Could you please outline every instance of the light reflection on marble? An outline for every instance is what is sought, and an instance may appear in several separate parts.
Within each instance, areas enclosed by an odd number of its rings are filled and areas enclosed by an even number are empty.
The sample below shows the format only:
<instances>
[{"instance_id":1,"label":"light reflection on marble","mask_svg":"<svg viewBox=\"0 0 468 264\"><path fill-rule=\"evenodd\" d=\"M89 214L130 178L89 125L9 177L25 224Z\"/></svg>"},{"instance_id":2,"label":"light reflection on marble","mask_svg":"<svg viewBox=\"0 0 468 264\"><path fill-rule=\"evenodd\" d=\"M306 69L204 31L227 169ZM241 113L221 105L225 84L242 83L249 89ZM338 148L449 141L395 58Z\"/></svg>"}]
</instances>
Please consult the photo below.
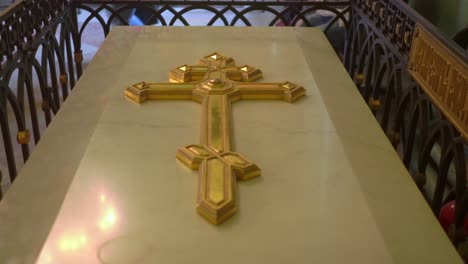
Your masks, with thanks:
<instances>
[{"instance_id":1,"label":"light reflection on marble","mask_svg":"<svg viewBox=\"0 0 468 264\"><path fill-rule=\"evenodd\" d=\"M128 28L118 27L110 34L119 35L134 34L132 47L121 51L127 58L123 67L117 74L108 73L101 77L115 79L108 87L93 86L92 82L100 77L95 75L84 81L88 87L109 89L108 95L102 100L106 105L89 138L85 154L74 159L81 161L69 184L59 186L65 193L58 215L51 211L37 217L51 219L42 224L42 231L52 228L47 236L34 236L35 247L26 253L31 254L42 249L37 263L136 263L140 264L151 263L233 263L458 263L459 258L354 86L324 36L318 29L262 28L173 28L156 27ZM263 69L265 82L293 81L304 86L308 96L294 104L275 101L241 101L233 105L233 148L255 161L262 170L262 177L238 184L240 211L222 226L210 225L195 213L197 174L176 161L175 152L179 147L198 142L200 107L197 103L185 101L160 101L137 105L124 100L123 88L138 81L166 81L169 70L179 65L194 63L201 57L214 51L232 56L239 62ZM19 253L0 251L0 259L22 258ZM29 175L48 174L39 163ZM24 184L20 184L11 188L20 193ZM7 210L5 205L0 204L0 213ZM80 123L76 122L72 128L80 128ZM7 193L7 204L11 199Z\"/></svg>"},{"instance_id":2,"label":"light reflection on marble","mask_svg":"<svg viewBox=\"0 0 468 264\"><path fill-rule=\"evenodd\" d=\"M94 263L96 258L95 249L103 243L113 237L117 228L122 220L120 212L113 194L111 194L103 188L93 188L82 194L81 205L72 209L77 213L64 216L60 220L54 227L53 231L49 235L48 242L44 247L37 261L38 264L67 263L74 263L78 260L82 263Z\"/></svg>"},{"instance_id":3,"label":"light reflection on marble","mask_svg":"<svg viewBox=\"0 0 468 264\"><path fill-rule=\"evenodd\" d=\"M0 264L28 263L35 263L58 213L91 137L102 112L108 101L108 92L115 84L116 80L115 76L119 74L134 43L135 38L138 32L129 31L124 34L115 34L111 32L108 36L108 41L104 43L73 90L72 96L69 97L42 136L41 140L20 172L15 182L0 203Z\"/></svg>"}]
</instances>

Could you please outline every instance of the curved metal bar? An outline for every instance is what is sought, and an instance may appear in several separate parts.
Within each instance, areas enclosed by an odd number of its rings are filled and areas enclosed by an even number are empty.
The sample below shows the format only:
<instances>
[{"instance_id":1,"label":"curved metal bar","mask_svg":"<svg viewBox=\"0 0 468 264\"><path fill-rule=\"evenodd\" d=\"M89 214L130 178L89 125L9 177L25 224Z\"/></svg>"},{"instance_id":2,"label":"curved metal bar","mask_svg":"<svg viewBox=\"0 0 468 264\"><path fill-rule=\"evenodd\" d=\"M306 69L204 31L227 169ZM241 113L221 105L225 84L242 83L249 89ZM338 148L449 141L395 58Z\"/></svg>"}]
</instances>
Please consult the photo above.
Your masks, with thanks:
<instances>
[{"instance_id":1,"label":"curved metal bar","mask_svg":"<svg viewBox=\"0 0 468 264\"><path fill-rule=\"evenodd\" d=\"M178 15L178 13L175 9L170 6L166 5L168 6L165 6L166 10L170 11L174 16L169 23L169 26L173 26L177 20L180 20L181 23L186 26L189 26L189 23L183 17Z\"/></svg>"},{"instance_id":2,"label":"curved metal bar","mask_svg":"<svg viewBox=\"0 0 468 264\"><path fill-rule=\"evenodd\" d=\"M214 8L209 6L201 7L191 6L189 6L184 8L178 12L177 13L170 22L170 23L168 24L173 25L179 20L185 25L188 26L189 24L183 17L184 14L191 11L196 10L205 10L209 12L213 13L213 17L218 16L219 14L218 10Z\"/></svg>"},{"instance_id":3,"label":"curved metal bar","mask_svg":"<svg viewBox=\"0 0 468 264\"><path fill-rule=\"evenodd\" d=\"M386 95L385 94L382 113L381 126L383 131L386 132L388 128L390 120L390 116L394 107L392 103L395 99L395 85L396 87L398 80L397 82L396 72L392 70L390 70L389 79L390 80ZM394 143L393 141L392 144Z\"/></svg>"},{"instance_id":4,"label":"curved metal bar","mask_svg":"<svg viewBox=\"0 0 468 264\"><path fill-rule=\"evenodd\" d=\"M305 16L305 14L301 11L294 10L295 14L295 16L291 21L289 24L289 26L295 26L298 22L300 20L308 26L311 26L310 22L309 22ZM290 6L289 8L291 8Z\"/></svg>"},{"instance_id":5,"label":"curved metal bar","mask_svg":"<svg viewBox=\"0 0 468 264\"><path fill-rule=\"evenodd\" d=\"M59 73L60 79L62 75L67 76L66 71L65 61L64 57L57 40L54 36L51 40L54 44L52 51L51 49L51 54L54 59L58 64ZM68 88L67 81L63 82L63 84L60 80L60 84L62 93L62 100L64 101L68 96Z\"/></svg>"},{"instance_id":6,"label":"curved metal bar","mask_svg":"<svg viewBox=\"0 0 468 264\"><path fill-rule=\"evenodd\" d=\"M17 175L17 171L12 142L11 141L11 136L8 119L6 109L6 94L3 94L0 99L2 107L0 107L0 126L2 133L5 150L10 178L11 182L13 182ZM9 88L5 87L0 81L0 90L6 90Z\"/></svg>"},{"instance_id":7,"label":"curved metal bar","mask_svg":"<svg viewBox=\"0 0 468 264\"><path fill-rule=\"evenodd\" d=\"M46 124L49 125L51 121L51 111L55 114L58 110L52 98L52 94L48 87L43 73L42 70L41 64L39 62L36 58L32 57L31 60L32 69L36 72L36 77L37 75L40 86L42 95L43 103L44 107L43 108L45 115L46 120Z\"/></svg>"},{"instance_id":8,"label":"curved metal bar","mask_svg":"<svg viewBox=\"0 0 468 264\"><path fill-rule=\"evenodd\" d=\"M69 60L75 62L76 70L76 77L79 78L82 73L82 61L78 60L72 59L71 52L72 52L71 45L71 41L73 41L73 46L76 54L81 54L81 41L82 39L80 34L79 34L77 10L75 1L72 1L70 8L71 8L70 12L67 16L70 22L70 38L66 38L66 43L68 51L69 49L70 56L68 56ZM74 72L70 72L71 89L73 89L74 83L74 75L71 74Z\"/></svg>"},{"instance_id":9,"label":"curved metal bar","mask_svg":"<svg viewBox=\"0 0 468 264\"><path fill-rule=\"evenodd\" d=\"M410 119L407 131L403 131L405 132L405 138L403 154L403 162L406 168L409 168L412 155L414 149L413 147L415 143L416 132L419 121L420 123L420 119L421 113L420 104L416 103L412 109L410 113Z\"/></svg>"},{"instance_id":10,"label":"curved metal bar","mask_svg":"<svg viewBox=\"0 0 468 264\"><path fill-rule=\"evenodd\" d=\"M391 67L387 68L388 52L384 43L378 39L377 39L370 45L370 49L369 53L371 53L372 63L373 67L370 67L372 71L367 75L371 78L370 81L373 87L373 95L374 99L379 98L379 92L380 88L381 80L386 72L386 71L391 69ZM370 93L365 94L365 98L370 97L372 91L367 91Z\"/></svg>"},{"instance_id":11,"label":"curved metal bar","mask_svg":"<svg viewBox=\"0 0 468 264\"><path fill-rule=\"evenodd\" d=\"M20 106L17 101L15 96L11 89L7 88L7 100L12 108L14 113L17 126L19 131L25 131L26 129L24 117L21 110ZM22 151L23 157L23 161L26 162L29 157L29 146L26 144L21 144Z\"/></svg>"},{"instance_id":12,"label":"curved metal bar","mask_svg":"<svg viewBox=\"0 0 468 264\"><path fill-rule=\"evenodd\" d=\"M405 114L409 112L411 108L411 97L412 89L407 89L409 90L404 91L401 98L400 99L398 103L397 101L397 112L395 115L394 127L393 131L397 132L395 133L400 133L401 137L401 146L403 151L401 152L404 152L406 140L406 123L404 122Z\"/></svg>"},{"instance_id":13,"label":"curved metal bar","mask_svg":"<svg viewBox=\"0 0 468 264\"><path fill-rule=\"evenodd\" d=\"M58 81L56 68L54 51L55 49L55 38L49 36L49 40L46 42L50 43L47 46L45 55L46 59L46 69L48 65L49 70L44 71L44 73L50 72L50 77L52 92L54 96L54 100L57 107L60 108L61 99L60 98ZM47 73L46 76L48 75Z\"/></svg>"},{"instance_id":14,"label":"curved metal bar","mask_svg":"<svg viewBox=\"0 0 468 264\"><path fill-rule=\"evenodd\" d=\"M451 163L454 157L454 154L451 147L447 148L448 149L443 149L442 156L439 163L439 168L437 180L436 184L433 198L431 202L431 208L435 215L439 215L440 209L442 206L442 202L444 194L444 188L447 183L448 171ZM444 125L443 130L448 129Z\"/></svg>"},{"instance_id":15,"label":"curved metal bar","mask_svg":"<svg viewBox=\"0 0 468 264\"><path fill-rule=\"evenodd\" d=\"M456 200L455 217L455 222L456 234L454 243L457 244L463 241L464 237L464 225L465 217L468 212L468 193L466 188L467 184L467 160L465 155L464 146L467 142L461 137L457 137L452 141L453 147L454 157L453 161L455 165L456 184L455 189Z\"/></svg>"},{"instance_id":16,"label":"curved metal bar","mask_svg":"<svg viewBox=\"0 0 468 264\"><path fill-rule=\"evenodd\" d=\"M130 10L134 8L133 6L122 6L116 9L114 9L106 5L106 10L110 12L111 12L111 14L107 20L106 27L106 29L110 30L111 25L114 19L117 18L121 24L122 23L124 25L128 25L128 21L123 17L121 15L122 12ZM146 8L147 6L143 4L140 8Z\"/></svg>"},{"instance_id":17,"label":"curved metal bar","mask_svg":"<svg viewBox=\"0 0 468 264\"><path fill-rule=\"evenodd\" d=\"M158 14L160 14L160 18L161 25L165 26L169 26L171 24L167 22L162 14L167 11L168 12L172 14L174 17L177 12L177 11L170 6L171 5L166 4L165 5L161 7L157 10Z\"/></svg>"},{"instance_id":18,"label":"curved metal bar","mask_svg":"<svg viewBox=\"0 0 468 264\"><path fill-rule=\"evenodd\" d=\"M211 26L219 19L221 19L224 24L224 26L228 26L229 24L229 23L227 19L224 15L226 12L231 11L232 11L233 8L229 6L226 7L219 11L219 14L218 14L211 19L208 23L207 26Z\"/></svg>"},{"instance_id":19,"label":"curved metal bar","mask_svg":"<svg viewBox=\"0 0 468 264\"><path fill-rule=\"evenodd\" d=\"M247 12L243 12L247 10L244 10L240 12L236 10L237 9L231 10L235 13L235 17L231 20L230 26L235 26L237 22L239 19L247 26L251 26L250 22L246 19L244 15L248 12L253 11L255 11L255 9L251 8L247 8L248 11Z\"/></svg>"},{"instance_id":20,"label":"curved metal bar","mask_svg":"<svg viewBox=\"0 0 468 264\"><path fill-rule=\"evenodd\" d=\"M382 87L382 83L384 79L384 77L388 76L392 69L388 67L392 67L391 64L387 63L388 61L384 59L384 62L380 61L381 62L377 68L375 68L376 70L374 76L374 82L372 94L372 98L376 99L380 98L381 94ZM376 63L378 62L373 62Z\"/></svg>"},{"instance_id":21,"label":"curved metal bar","mask_svg":"<svg viewBox=\"0 0 468 264\"><path fill-rule=\"evenodd\" d=\"M330 8L324 9L322 10L326 10L336 14L336 15L327 25L324 30L324 32L327 32L331 27L334 23L335 24L340 18L341 20L345 26L346 29L349 29L349 21L345 18L345 14L349 13L350 11L350 7L346 7L345 9L340 12L339 13L336 9Z\"/></svg>"},{"instance_id":22,"label":"curved metal bar","mask_svg":"<svg viewBox=\"0 0 468 264\"><path fill-rule=\"evenodd\" d=\"M50 88L49 83L49 78L47 72L47 59L48 61L47 54L47 47L48 43L45 41L44 41L41 46L40 54L41 60L41 71L43 74L46 87Z\"/></svg>"},{"instance_id":23,"label":"curved metal bar","mask_svg":"<svg viewBox=\"0 0 468 264\"><path fill-rule=\"evenodd\" d=\"M99 13L100 11L104 10L104 7L102 6L95 10L88 6L84 5L80 5L79 8L83 10L90 12L90 16L86 18L82 25L81 26L78 31L78 35L81 40L82 36L82 35L86 27L93 18L96 18L101 25L104 33L104 36L107 36L109 30L107 29L105 21Z\"/></svg>"},{"instance_id":24,"label":"curved metal bar","mask_svg":"<svg viewBox=\"0 0 468 264\"><path fill-rule=\"evenodd\" d=\"M9 103L14 113L17 126L20 131L25 131L25 122L23 112L24 114L24 107L22 104L22 100L18 100L18 98L13 94L12 90L8 84L5 84L3 88L0 89L5 90L1 92L6 98L5 105L2 106L5 108L5 114L6 112L6 103ZM14 72L18 70L18 77L17 87L22 82L24 82L24 76L26 75L24 71L25 64L21 62L16 63L12 64L7 69L6 67L4 76L6 81L10 80ZM26 161L29 156L29 148L22 145L23 160ZM9 166L16 166L16 162L15 164L9 162Z\"/></svg>"},{"instance_id":25,"label":"curved metal bar","mask_svg":"<svg viewBox=\"0 0 468 264\"><path fill-rule=\"evenodd\" d=\"M167 25L166 21L165 20L160 11L151 7L147 5L145 5L144 4L143 9L151 9L153 14L151 15L145 23L146 23L146 25L154 24L157 19L163 26ZM141 6L140 8L142 8Z\"/></svg>"},{"instance_id":26,"label":"curved metal bar","mask_svg":"<svg viewBox=\"0 0 468 264\"><path fill-rule=\"evenodd\" d=\"M356 25L355 27L351 27L349 31L353 33L352 35L348 35L351 37L351 42L346 45L350 48L345 49L345 56L348 60L347 68L349 73L352 78L356 75L356 69L359 52L360 51L362 50L361 43L363 42L361 39L363 29L366 33L367 31L367 27L363 24L359 24L355 23ZM364 35L368 36L368 34Z\"/></svg>"},{"instance_id":27,"label":"curved metal bar","mask_svg":"<svg viewBox=\"0 0 468 264\"><path fill-rule=\"evenodd\" d=\"M378 56L377 49L379 46L375 44L371 44L374 41L369 41L370 45L366 50L369 55L362 57L366 60L364 62L360 64L364 67L362 71L366 71L364 78L364 87L363 85L364 90L362 91L361 92L366 102L369 101L370 97L371 91L373 88L375 77L376 70L375 65L380 63L377 60ZM370 37L369 40L372 40L372 37Z\"/></svg>"},{"instance_id":28,"label":"curved metal bar","mask_svg":"<svg viewBox=\"0 0 468 264\"><path fill-rule=\"evenodd\" d=\"M401 77L399 73L400 69L399 70L398 65L395 61L396 58L390 54L387 58L385 63L386 63L388 69L386 77L388 77L389 83L384 99L383 112L381 123L382 129L387 132L389 126L391 114L392 114L392 109L396 109L396 105L394 105L393 101L398 101L398 97L401 93L401 89L402 85L401 81ZM391 131L392 133L396 133L396 131ZM377 84L381 86L383 84ZM381 81L383 81L383 77Z\"/></svg>"},{"instance_id":29,"label":"curved metal bar","mask_svg":"<svg viewBox=\"0 0 468 264\"><path fill-rule=\"evenodd\" d=\"M370 44L373 38L372 34L368 34L361 47L361 49L359 53L358 52L358 57L359 59L357 63L357 72L359 73L363 73L366 64L366 60L368 56L370 48L369 47Z\"/></svg>"},{"instance_id":30,"label":"curved metal bar","mask_svg":"<svg viewBox=\"0 0 468 264\"><path fill-rule=\"evenodd\" d=\"M430 130L427 137L425 142L422 143L421 154L418 159L418 166L417 168L419 173L425 173L429 164L431 157L430 155L431 151L435 145L439 140L441 136L441 127L446 125L446 122L438 122L433 125Z\"/></svg>"},{"instance_id":31,"label":"curved metal bar","mask_svg":"<svg viewBox=\"0 0 468 264\"><path fill-rule=\"evenodd\" d=\"M355 28L352 26L348 29L347 34L344 50L343 65L344 63L345 68L350 74L350 76L354 76L353 75L352 71L354 70L352 64L352 59L355 55L355 46L357 43L357 36ZM354 26L354 20L351 20L351 22Z\"/></svg>"},{"instance_id":32,"label":"curved metal bar","mask_svg":"<svg viewBox=\"0 0 468 264\"><path fill-rule=\"evenodd\" d=\"M36 102L36 98L34 94L34 90L32 76L32 66L29 58L27 58L26 65L25 80L27 95L28 96L29 110L31 114L31 120L33 131L34 139L36 144L39 142L40 138L40 132L37 113L35 102Z\"/></svg>"},{"instance_id":33,"label":"curved metal bar","mask_svg":"<svg viewBox=\"0 0 468 264\"><path fill-rule=\"evenodd\" d=\"M63 27L61 28L60 37L60 41L59 45L62 51L62 54L66 54L67 60L68 74L70 86L70 90L74 87L75 83L75 70L74 61L72 53L71 42L70 38L72 38L71 28L69 27ZM67 71L65 68L65 72Z\"/></svg>"}]
</instances>

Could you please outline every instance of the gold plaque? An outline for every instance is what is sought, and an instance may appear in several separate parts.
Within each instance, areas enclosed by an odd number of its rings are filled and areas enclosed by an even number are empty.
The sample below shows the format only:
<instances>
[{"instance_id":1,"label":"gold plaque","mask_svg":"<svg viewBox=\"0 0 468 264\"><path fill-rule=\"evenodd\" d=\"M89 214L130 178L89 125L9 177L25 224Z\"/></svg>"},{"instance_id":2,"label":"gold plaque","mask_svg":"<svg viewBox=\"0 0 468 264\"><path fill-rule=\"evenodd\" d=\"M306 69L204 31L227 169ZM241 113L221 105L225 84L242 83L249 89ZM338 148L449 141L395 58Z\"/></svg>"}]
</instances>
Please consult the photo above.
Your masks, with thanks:
<instances>
[{"instance_id":1,"label":"gold plaque","mask_svg":"<svg viewBox=\"0 0 468 264\"><path fill-rule=\"evenodd\" d=\"M420 86L457 129L465 139L468 139L468 65L421 26L416 24L409 60L408 69L411 75Z\"/></svg>"},{"instance_id":2,"label":"gold plaque","mask_svg":"<svg viewBox=\"0 0 468 264\"><path fill-rule=\"evenodd\" d=\"M176 157L190 168L199 170L199 178L197 208L197 212L211 223L216 224L222 223L236 212L236 180L247 180L261 175L260 169L245 157L231 150L231 103L244 99L277 99L292 102L305 95L305 88L289 82L279 83L252 83L262 77L262 72L258 69L248 65L236 66L234 59L217 53L213 53L201 59L196 66L182 65L170 71L169 76L170 83L139 83L127 88L124 94L129 98L139 103L149 100L164 100L169 99L180 100L184 99L199 102L202 106L201 136L200 143L183 147L177 151Z\"/></svg>"}]
</instances>

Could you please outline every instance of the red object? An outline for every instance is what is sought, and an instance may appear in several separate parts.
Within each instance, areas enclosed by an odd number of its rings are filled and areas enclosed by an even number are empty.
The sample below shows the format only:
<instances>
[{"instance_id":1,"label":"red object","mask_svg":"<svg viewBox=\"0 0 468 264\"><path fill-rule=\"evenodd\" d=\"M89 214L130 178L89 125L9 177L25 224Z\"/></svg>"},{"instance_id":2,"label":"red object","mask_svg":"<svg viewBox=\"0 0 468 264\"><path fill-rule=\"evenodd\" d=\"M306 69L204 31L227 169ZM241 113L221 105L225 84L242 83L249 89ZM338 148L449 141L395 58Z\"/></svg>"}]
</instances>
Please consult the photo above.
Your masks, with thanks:
<instances>
[{"instance_id":1,"label":"red object","mask_svg":"<svg viewBox=\"0 0 468 264\"><path fill-rule=\"evenodd\" d=\"M286 24L281 20L280 20L274 25L280 27L286 26Z\"/></svg>"},{"instance_id":2,"label":"red object","mask_svg":"<svg viewBox=\"0 0 468 264\"><path fill-rule=\"evenodd\" d=\"M456 224L454 223L455 217L455 201L453 200L444 205L441 209L439 215L439 221L441 225L447 234L450 226ZM468 215L466 215L464 221L464 230L465 236L468 236Z\"/></svg>"}]
</instances>

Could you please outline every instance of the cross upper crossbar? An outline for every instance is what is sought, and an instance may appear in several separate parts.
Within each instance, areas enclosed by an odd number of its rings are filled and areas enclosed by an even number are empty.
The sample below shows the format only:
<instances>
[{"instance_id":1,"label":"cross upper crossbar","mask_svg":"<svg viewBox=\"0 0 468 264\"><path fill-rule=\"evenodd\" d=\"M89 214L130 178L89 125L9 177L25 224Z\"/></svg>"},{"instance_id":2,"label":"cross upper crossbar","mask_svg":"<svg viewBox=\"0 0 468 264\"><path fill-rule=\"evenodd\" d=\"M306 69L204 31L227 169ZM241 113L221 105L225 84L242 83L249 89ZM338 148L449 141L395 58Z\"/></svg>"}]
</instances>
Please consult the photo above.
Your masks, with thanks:
<instances>
[{"instance_id":1,"label":"cross upper crossbar","mask_svg":"<svg viewBox=\"0 0 468 264\"><path fill-rule=\"evenodd\" d=\"M234 59L217 53L213 53L201 59L196 66L183 65L169 72L170 83L150 83L142 82L129 87L124 91L127 97L139 103L149 100L193 100L202 104L202 114L200 140L200 144L186 146L177 151L176 157L190 168L199 170L199 178L197 208L197 212L213 224L221 224L236 212L236 180L246 180L260 175L261 171L256 165L243 156L231 151L231 132L230 125L231 103L241 100L259 100L272 99L293 102L305 95L305 89L301 86L289 82L279 83L253 83L262 77L262 72L258 69L248 65L236 66Z\"/></svg>"}]
</instances>

